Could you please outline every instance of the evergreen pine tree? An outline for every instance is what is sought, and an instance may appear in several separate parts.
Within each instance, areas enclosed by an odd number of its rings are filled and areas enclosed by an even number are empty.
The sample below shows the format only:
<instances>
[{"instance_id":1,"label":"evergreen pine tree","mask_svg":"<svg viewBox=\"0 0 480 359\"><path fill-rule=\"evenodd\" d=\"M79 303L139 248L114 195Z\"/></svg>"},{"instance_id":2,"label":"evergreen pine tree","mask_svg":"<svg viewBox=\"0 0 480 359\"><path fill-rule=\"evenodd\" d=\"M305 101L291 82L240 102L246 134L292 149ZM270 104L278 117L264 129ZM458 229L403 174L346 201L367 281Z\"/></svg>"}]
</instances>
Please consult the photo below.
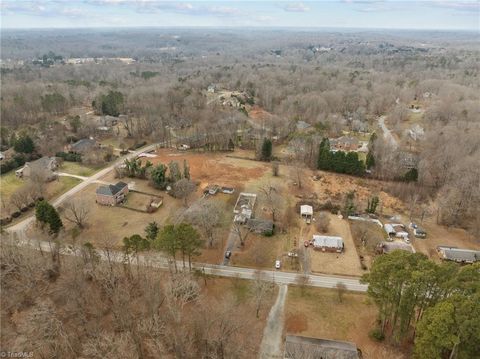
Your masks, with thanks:
<instances>
[{"instance_id":1,"label":"evergreen pine tree","mask_svg":"<svg viewBox=\"0 0 480 359\"><path fill-rule=\"evenodd\" d=\"M260 159L263 161L270 161L272 156L272 143L270 139L264 138L264 140L262 144L261 151Z\"/></svg>"}]
</instances>

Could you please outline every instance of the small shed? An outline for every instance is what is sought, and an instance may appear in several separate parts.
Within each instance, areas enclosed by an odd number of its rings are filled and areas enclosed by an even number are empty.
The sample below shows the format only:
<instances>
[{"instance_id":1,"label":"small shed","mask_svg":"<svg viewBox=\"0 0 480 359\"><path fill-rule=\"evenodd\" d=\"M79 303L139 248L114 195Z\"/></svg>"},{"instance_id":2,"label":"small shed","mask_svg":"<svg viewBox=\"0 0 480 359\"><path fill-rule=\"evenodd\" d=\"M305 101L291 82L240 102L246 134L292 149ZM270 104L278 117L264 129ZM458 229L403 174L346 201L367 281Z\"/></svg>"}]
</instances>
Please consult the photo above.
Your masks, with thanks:
<instances>
[{"instance_id":1,"label":"small shed","mask_svg":"<svg viewBox=\"0 0 480 359\"><path fill-rule=\"evenodd\" d=\"M341 253L344 248L344 243L342 238L337 236L324 236L315 234L313 237L313 243L314 249L323 251L324 252L334 252Z\"/></svg>"},{"instance_id":2,"label":"small shed","mask_svg":"<svg viewBox=\"0 0 480 359\"><path fill-rule=\"evenodd\" d=\"M301 205L300 208L300 213L302 217L312 217L313 215L313 207L309 205Z\"/></svg>"},{"instance_id":3,"label":"small shed","mask_svg":"<svg viewBox=\"0 0 480 359\"><path fill-rule=\"evenodd\" d=\"M396 233L396 232L392 224L387 224L389 223L385 224L384 223L384 228L386 233L389 235L395 235Z\"/></svg>"}]
</instances>

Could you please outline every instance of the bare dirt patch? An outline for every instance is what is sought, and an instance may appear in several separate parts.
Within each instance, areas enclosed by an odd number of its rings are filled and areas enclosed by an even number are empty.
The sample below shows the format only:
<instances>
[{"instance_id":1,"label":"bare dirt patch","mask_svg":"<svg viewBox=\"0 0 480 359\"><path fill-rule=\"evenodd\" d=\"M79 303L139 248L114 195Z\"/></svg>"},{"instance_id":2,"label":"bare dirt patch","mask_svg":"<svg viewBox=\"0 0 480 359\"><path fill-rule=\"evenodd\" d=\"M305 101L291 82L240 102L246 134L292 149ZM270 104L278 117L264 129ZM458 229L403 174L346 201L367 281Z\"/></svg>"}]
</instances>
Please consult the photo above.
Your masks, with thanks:
<instances>
[{"instance_id":1,"label":"bare dirt patch","mask_svg":"<svg viewBox=\"0 0 480 359\"><path fill-rule=\"evenodd\" d=\"M286 319L286 331L289 333L300 333L306 331L308 328L308 324L307 317L305 314L301 313L289 313L289 314Z\"/></svg>"}]
</instances>

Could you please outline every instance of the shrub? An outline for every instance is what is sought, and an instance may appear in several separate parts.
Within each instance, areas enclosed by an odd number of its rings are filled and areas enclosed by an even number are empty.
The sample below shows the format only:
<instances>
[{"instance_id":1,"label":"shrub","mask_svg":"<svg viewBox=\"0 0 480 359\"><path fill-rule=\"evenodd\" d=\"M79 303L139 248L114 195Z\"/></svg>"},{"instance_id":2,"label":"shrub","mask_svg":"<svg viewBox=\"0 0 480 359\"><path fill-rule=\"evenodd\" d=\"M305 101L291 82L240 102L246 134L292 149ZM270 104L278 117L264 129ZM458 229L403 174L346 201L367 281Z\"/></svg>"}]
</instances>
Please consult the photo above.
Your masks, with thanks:
<instances>
[{"instance_id":1,"label":"shrub","mask_svg":"<svg viewBox=\"0 0 480 359\"><path fill-rule=\"evenodd\" d=\"M27 212L29 208L28 206L21 208L21 212Z\"/></svg>"},{"instance_id":2,"label":"shrub","mask_svg":"<svg viewBox=\"0 0 480 359\"><path fill-rule=\"evenodd\" d=\"M35 205L35 202L30 202L32 203L28 204L28 207L31 208L35 207L36 203Z\"/></svg>"},{"instance_id":3,"label":"shrub","mask_svg":"<svg viewBox=\"0 0 480 359\"><path fill-rule=\"evenodd\" d=\"M143 141L139 143L136 143L132 146L127 149L131 150L132 150L132 151L142 147L146 145L148 143L145 141Z\"/></svg>"},{"instance_id":4,"label":"shrub","mask_svg":"<svg viewBox=\"0 0 480 359\"><path fill-rule=\"evenodd\" d=\"M4 225L9 224L12 220L12 218L8 216L7 217L0 219L0 225Z\"/></svg>"},{"instance_id":5,"label":"shrub","mask_svg":"<svg viewBox=\"0 0 480 359\"><path fill-rule=\"evenodd\" d=\"M72 162L80 162L82 161L81 154L75 153L58 152L57 151L56 156L61 158L65 161Z\"/></svg>"},{"instance_id":6,"label":"shrub","mask_svg":"<svg viewBox=\"0 0 480 359\"><path fill-rule=\"evenodd\" d=\"M384 340L385 338L384 334L383 334L379 328L375 328L369 332L369 337L374 340L379 341L379 342Z\"/></svg>"},{"instance_id":7,"label":"shrub","mask_svg":"<svg viewBox=\"0 0 480 359\"><path fill-rule=\"evenodd\" d=\"M20 216L21 214L21 212L17 211L15 212L13 212L11 216L14 218L16 218Z\"/></svg>"}]
</instances>

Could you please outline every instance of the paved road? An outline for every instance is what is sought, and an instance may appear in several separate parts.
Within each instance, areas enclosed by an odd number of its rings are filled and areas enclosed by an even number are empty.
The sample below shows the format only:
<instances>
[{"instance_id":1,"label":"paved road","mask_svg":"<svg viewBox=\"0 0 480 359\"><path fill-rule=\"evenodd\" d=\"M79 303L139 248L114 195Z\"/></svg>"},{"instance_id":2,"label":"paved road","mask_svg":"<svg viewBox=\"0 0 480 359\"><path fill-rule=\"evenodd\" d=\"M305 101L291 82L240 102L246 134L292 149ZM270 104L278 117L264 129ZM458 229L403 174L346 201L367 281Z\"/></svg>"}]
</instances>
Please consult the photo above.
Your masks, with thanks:
<instances>
[{"instance_id":1,"label":"paved road","mask_svg":"<svg viewBox=\"0 0 480 359\"><path fill-rule=\"evenodd\" d=\"M308 286L328 288L336 288L338 283L343 283L348 291L366 292L368 285L361 284L357 278L325 275L308 275L309 279ZM243 279L252 280L255 278L255 269L198 263L192 263L193 269L198 269L206 274L225 277L239 278ZM165 269L169 269L169 262L167 258L158 253L150 252L138 255L138 261L139 265L148 266L156 268ZM267 270L263 270L264 277L268 280L278 284L295 284L298 274L296 273ZM47 252L51 251L51 243L27 238L23 232L17 232L17 238L15 241L21 246L26 246ZM118 251L107 251L101 249L97 251L101 259L120 263L124 263L124 256L122 252ZM60 252L64 255L80 255L78 249L73 248L65 248ZM182 268L182 261L177 261L177 267Z\"/></svg>"},{"instance_id":2,"label":"paved road","mask_svg":"<svg viewBox=\"0 0 480 359\"><path fill-rule=\"evenodd\" d=\"M283 350L282 346L283 342L284 310L285 303L288 286L286 285L280 285L277 298L269 313L264 331L260 349L259 359L264 359L283 358Z\"/></svg>"},{"instance_id":3,"label":"paved road","mask_svg":"<svg viewBox=\"0 0 480 359\"><path fill-rule=\"evenodd\" d=\"M63 194L56 199L52 204L57 207L68 198L74 195L89 185L94 183L102 177L107 174L114 169L114 167L121 164L125 159L129 159L134 157L143 152L152 150L156 148L159 144L153 144L144 147L119 159L112 164L108 167L101 170L93 175L89 177L79 184ZM33 221L35 216L31 216L18 223L14 225L7 228L7 231L12 232L10 233L26 230Z\"/></svg>"},{"instance_id":4,"label":"paved road","mask_svg":"<svg viewBox=\"0 0 480 359\"><path fill-rule=\"evenodd\" d=\"M386 116L382 116L377 119L378 123L382 130L384 135L384 138L395 148L399 147L398 146L398 142L397 141L391 132L387 127L385 124L385 120Z\"/></svg>"}]
</instances>

